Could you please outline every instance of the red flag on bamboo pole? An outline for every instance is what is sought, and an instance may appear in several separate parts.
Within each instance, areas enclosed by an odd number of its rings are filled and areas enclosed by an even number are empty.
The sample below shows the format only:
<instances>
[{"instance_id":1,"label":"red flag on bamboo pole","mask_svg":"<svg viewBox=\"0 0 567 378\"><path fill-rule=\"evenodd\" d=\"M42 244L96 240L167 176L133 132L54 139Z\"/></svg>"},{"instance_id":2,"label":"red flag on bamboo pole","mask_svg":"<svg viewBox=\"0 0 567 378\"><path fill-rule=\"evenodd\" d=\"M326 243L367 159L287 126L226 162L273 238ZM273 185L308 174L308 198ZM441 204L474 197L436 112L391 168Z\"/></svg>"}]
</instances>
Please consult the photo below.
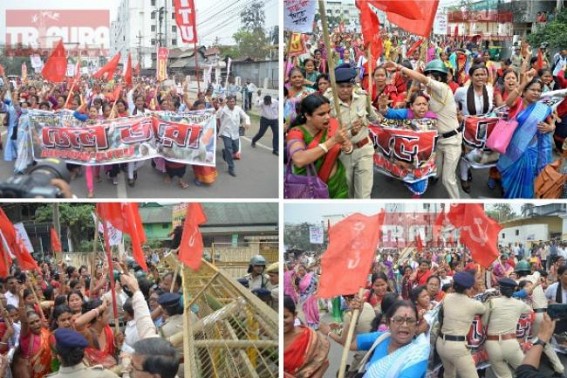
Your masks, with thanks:
<instances>
[{"instance_id":1,"label":"red flag on bamboo pole","mask_svg":"<svg viewBox=\"0 0 567 378\"><path fill-rule=\"evenodd\" d=\"M128 86L132 86L132 71L133 73L132 64L131 55L129 52L127 62L124 74L124 81Z\"/></svg>"},{"instance_id":2,"label":"red flag on bamboo pole","mask_svg":"<svg viewBox=\"0 0 567 378\"><path fill-rule=\"evenodd\" d=\"M10 250L6 253L11 253L15 258L22 270L38 270L39 268L36 261L33 258L30 253L20 242L16 231L12 223L6 215L2 208L0 208L0 231L4 240L5 246Z\"/></svg>"},{"instance_id":3,"label":"red flag on bamboo pole","mask_svg":"<svg viewBox=\"0 0 567 378\"><path fill-rule=\"evenodd\" d=\"M472 259L485 268L489 267L499 255L498 244L498 234L502 228L499 223L486 215L482 204L464 204L464 215L460 238L462 242L471 252Z\"/></svg>"},{"instance_id":4,"label":"red flag on bamboo pole","mask_svg":"<svg viewBox=\"0 0 567 378\"><path fill-rule=\"evenodd\" d=\"M97 203L96 208L96 212L102 220L110 222L115 228L130 236L132 243L133 257L143 270L147 271L146 259L142 249L142 245L146 240L145 234L139 213L137 203Z\"/></svg>"},{"instance_id":5,"label":"red flag on bamboo pole","mask_svg":"<svg viewBox=\"0 0 567 378\"><path fill-rule=\"evenodd\" d=\"M204 247L203 243L202 236L199 230L199 226L207 221L207 218L200 203L191 203L188 205L183 228L183 232L178 255L180 261L195 271L199 270L202 260Z\"/></svg>"},{"instance_id":6,"label":"red flag on bamboo pole","mask_svg":"<svg viewBox=\"0 0 567 378\"><path fill-rule=\"evenodd\" d=\"M121 55L119 51L112 59L95 73L94 72L93 77L98 79L102 78L107 81L112 80L115 72L120 60Z\"/></svg>"},{"instance_id":7,"label":"red flag on bamboo pole","mask_svg":"<svg viewBox=\"0 0 567 378\"><path fill-rule=\"evenodd\" d=\"M51 242L52 252L62 252L62 247L59 236L56 231L54 227L55 226L51 226L50 232Z\"/></svg>"},{"instance_id":8,"label":"red flag on bamboo pole","mask_svg":"<svg viewBox=\"0 0 567 378\"><path fill-rule=\"evenodd\" d=\"M408 58L412 56L413 52L417 50L421 45L423 43L423 39L419 39L411 45L411 46L407 51L406 55Z\"/></svg>"},{"instance_id":9,"label":"red flag on bamboo pole","mask_svg":"<svg viewBox=\"0 0 567 378\"><path fill-rule=\"evenodd\" d=\"M380 238L382 226L385 214L382 212L372 216L368 216L357 213L342 220L330 228L329 235L330 242L328 248L322 256L321 263L322 272L319 285L318 296L324 298L330 298L338 295L353 294L366 285L367 278L371 268Z\"/></svg>"},{"instance_id":10,"label":"red flag on bamboo pole","mask_svg":"<svg viewBox=\"0 0 567 378\"><path fill-rule=\"evenodd\" d=\"M63 82L65 78L67 69L67 61L66 52L62 40L60 40L56 47L52 52L45 64L42 70L42 76L48 81L56 83Z\"/></svg>"},{"instance_id":11,"label":"red flag on bamboo pole","mask_svg":"<svg viewBox=\"0 0 567 378\"><path fill-rule=\"evenodd\" d=\"M424 247L423 242L419 233L420 232L418 232L415 239L416 244L416 248L418 252L422 252Z\"/></svg>"},{"instance_id":12,"label":"red flag on bamboo pole","mask_svg":"<svg viewBox=\"0 0 567 378\"><path fill-rule=\"evenodd\" d=\"M544 62L542 48L538 49L536 66L537 68L537 70L541 70L543 68Z\"/></svg>"}]
</instances>

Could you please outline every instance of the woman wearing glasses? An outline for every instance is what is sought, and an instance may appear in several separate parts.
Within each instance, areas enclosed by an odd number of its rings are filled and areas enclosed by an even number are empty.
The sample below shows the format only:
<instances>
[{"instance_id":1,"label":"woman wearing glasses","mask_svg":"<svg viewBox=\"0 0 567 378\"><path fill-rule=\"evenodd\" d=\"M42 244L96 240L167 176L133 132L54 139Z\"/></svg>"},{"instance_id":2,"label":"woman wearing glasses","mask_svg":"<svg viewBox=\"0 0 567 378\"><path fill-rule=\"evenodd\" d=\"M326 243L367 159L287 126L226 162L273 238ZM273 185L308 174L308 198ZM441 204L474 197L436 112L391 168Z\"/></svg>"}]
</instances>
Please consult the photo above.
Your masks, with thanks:
<instances>
[{"instance_id":1,"label":"woman wearing glasses","mask_svg":"<svg viewBox=\"0 0 567 378\"><path fill-rule=\"evenodd\" d=\"M476 366L472 356L466 345L466 336L469 331L472 322L476 314L485 314L485 308L484 304L471 298L472 288L475 283L475 277L471 274L467 272L460 272L454 275L453 284L455 292L446 295L443 302L443 317L441 331L436 341L436 348L445 369L444 378L456 378L458 370L459 376L469 378L478 377Z\"/></svg>"},{"instance_id":2,"label":"woman wearing glasses","mask_svg":"<svg viewBox=\"0 0 567 378\"><path fill-rule=\"evenodd\" d=\"M431 347L425 333L416 337L417 321L417 311L415 305L409 301L397 300L388 309L385 314L386 323L390 331L359 334L349 347L351 351L366 351L374 349L370 357L365 377L398 378L416 378L425 377ZM362 301L354 300L350 303L352 309L360 308Z\"/></svg>"}]
</instances>

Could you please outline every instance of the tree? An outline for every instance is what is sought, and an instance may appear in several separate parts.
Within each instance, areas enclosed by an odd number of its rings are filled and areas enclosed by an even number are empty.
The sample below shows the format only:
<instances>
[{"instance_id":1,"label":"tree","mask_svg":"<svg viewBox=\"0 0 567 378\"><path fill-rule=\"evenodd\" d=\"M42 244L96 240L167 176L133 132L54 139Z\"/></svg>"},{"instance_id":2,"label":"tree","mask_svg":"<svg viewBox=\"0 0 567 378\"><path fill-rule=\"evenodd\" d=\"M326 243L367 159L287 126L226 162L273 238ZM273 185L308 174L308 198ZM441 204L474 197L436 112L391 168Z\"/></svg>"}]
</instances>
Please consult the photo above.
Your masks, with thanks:
<instances>
[{"instance_id":1,"label":"tree","mask_svg":"<svg viewBox=\"0 0 567 378\"><path fill-rule=\"evenodd\" d=\"M321 251L324 247L324 245L318 245L310 243L310 235L309 228L317 225L304 222L297 225L293 225L289 224L285 225L284 232L284 245L291 249L297 249L305 251ZM325 241L327 235L325 229Z\"/></svg>"},{"instance_id":2,"label":"tree","mask_svg":"<svg viewBox=\"0 0 567 378\"><path fill-rule=\"evenodd\" d=\"M250 31L263 31L265 22L265 18L264 5L262 1L255 0L251 3L240 13L241 19L242 27Z\"/></svg>"},{"instance_id":3,"label":"tree","mask_svg":"<svg viewBox=\"0 0 567 378\"><path fill-rule=\"evenodd\" d=\"M539 46L546 41L551 49L561 49L567 47L567 8L565 8L557 14L554 20L549 22L545 26L537 28L536 32L528 35L527 39L531 46Z\"/></svg>"},{"instance_id":4,"label":"tree","mask_svg":"<svg viewBox=\"0 0 567 378\"><path fill-rule=\"evenodd\" d=\"M94 239L94 221L92 215L94 211L94 204L78 204L60 203L59 206L60 222L62 226L65 225L70 229L70 236L73 246L77 249L87 245L83 242ZM53 208L52 204L45 204L37 209L35 214L37 222L52 222L53 212Z\"/></svg>"},{"instance_id":5,"label":"tree","mask_svg":"<svg viewBox=\"0 0 567 378\"><path fill-rule=\"evenodd\" d=\"M518 215L512 209L510 204L504 203L494 204L490 210L486 210L487 215L496 220L500 222L506 221L512 219Z\"/></svg>"},{"instance_id":6,"label":"tree","mask_svg":"<svg viewBox=\"0 0 567 378\"><path fill-rule=\"evenodd\" d=\"M264 29L265 16L264 5L261 1L252 1L241 13L241 27L233 36L238 46L238 52L240 57L249 57L255 59L263 59L267 56L269 42Z\"/></svg>"}]
</instances>

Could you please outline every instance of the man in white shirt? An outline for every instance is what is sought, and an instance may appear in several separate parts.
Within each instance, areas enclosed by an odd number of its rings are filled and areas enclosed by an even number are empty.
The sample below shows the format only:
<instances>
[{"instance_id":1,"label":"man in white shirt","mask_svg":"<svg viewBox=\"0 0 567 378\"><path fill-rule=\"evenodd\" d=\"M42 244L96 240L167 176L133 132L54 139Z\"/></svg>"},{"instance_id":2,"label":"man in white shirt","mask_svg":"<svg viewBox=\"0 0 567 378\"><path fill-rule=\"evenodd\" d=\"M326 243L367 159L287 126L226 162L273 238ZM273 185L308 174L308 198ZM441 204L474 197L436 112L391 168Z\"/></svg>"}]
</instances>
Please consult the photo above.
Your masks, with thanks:
<instances>
[{"instance_id":1,"label":"man in white shirt","mask_svg":"<svg viewBox=\"0 0 567 378\"><path fill-rule=\"evenodd\" d=\"M234 162L233 157L233 153L239 150L239 128L243 119L246 128L250 127L250 118L241 107L237 106L235 96L228 96L226 100L226 105L221 108L217 111L216 118L220 120L220 126L219 135L223 142L225 147L222 152L223 158L228 164L228 172L231 176L236 177Z\"/></svg>"},{"instance_id":2,"label":"man in white shirt","mask_svg":"<svg viewBox=\"0 0 567 378\"><path fill-rule=\"evenodd\" d=\"M272 141L273 155L279 155L279 145L278 116L279 102L268 95L267 95L260 99L261 91L258 89L258 97L256 106L261 109L260 128L257 134L252 138L251 146L254 148L257 142L262 138L269 127L271 129L273 136Z\"/></svg>"},{"instance_id":3,"label":"man in white shirt","mask_svg":"<svg viewBox=\"0 0 567 378\"><path fill-rule=\"evenodd\" d=\"M19 285L18 281L15 277L11 276L10 275L7 279L7 286L8 290L5 294L7 304L10 305L10 304L16 307L17 309L19 306L19 295L18 293L19 289Z\"/></svg>"}]
</instances>

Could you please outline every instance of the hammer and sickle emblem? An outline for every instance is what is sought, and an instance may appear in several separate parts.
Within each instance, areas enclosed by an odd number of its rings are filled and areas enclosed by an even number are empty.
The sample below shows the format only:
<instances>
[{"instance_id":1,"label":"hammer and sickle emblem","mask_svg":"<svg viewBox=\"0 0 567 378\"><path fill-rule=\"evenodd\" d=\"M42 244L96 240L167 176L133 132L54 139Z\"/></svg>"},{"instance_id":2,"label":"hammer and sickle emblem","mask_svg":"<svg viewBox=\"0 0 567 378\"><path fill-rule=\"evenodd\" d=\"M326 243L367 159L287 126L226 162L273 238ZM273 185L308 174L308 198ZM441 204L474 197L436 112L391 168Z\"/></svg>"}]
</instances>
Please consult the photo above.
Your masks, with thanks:
<instances>
[{"instance_id":1,"label":"hammer and sickle emblem","mask_svg":"<svg viewBox=\"0 0 567 378\"><path fill-rule=\"evenodd\" d=\"M487 231L487 226L485 226L483 230L482 225L483 222L481 218L476 218L476 216L473 220L474 224L473 226L464 226L463 229L468 233L472 240L482 245L486 244L488 240Z\"/></svg>"}]
</instances>

